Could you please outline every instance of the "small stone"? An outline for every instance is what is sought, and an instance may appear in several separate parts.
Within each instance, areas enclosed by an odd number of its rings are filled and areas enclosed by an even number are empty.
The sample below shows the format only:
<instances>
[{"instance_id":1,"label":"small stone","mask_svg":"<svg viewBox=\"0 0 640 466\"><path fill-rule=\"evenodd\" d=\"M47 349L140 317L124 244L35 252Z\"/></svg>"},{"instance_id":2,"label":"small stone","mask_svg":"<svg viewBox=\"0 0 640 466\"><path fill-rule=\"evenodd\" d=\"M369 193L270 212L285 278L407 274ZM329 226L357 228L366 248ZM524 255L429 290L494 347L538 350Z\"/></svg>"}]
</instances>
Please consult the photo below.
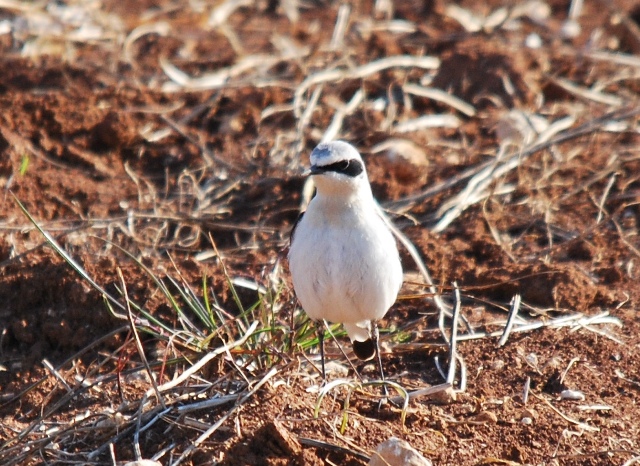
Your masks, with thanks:
<instances>
[{"instance_id":1,"label":"small stone","mask_svg":"<svg viewBox=\"0 0 640 466\"><path fill-rule=\"evenodd\" d=\"M531 33L526 37L525 42L525 46L531 49L538 49L542 47L543 43L542 39L539 35L535 33Z\"/></svg>"},{"instance_id":2,"label":"small stone","mask_svg":"<svg viewBox=\"0 0 640 466\"><path fill-rule=\"evenodd\" d=\"M531 367L536 368L538 367L538 363L539 364L537 355L534 353L529 353L525 358L526 361Z\"/></svg>"},{"instance_id":3,"label":"small stone","mask_svg":"<svg viewBox=\"0 0 640 466\"><path fill-rule=\"evenodd\" d=\"M496 414L490 411L482 411L474 417L474 421L479 423L488 424L496 424L498 420Z\"/></svg>"},{"instance_id":4,"label":"small stone","mask_svg":"<svg viewBox=\"0 0 640 466\"><path fill-rule=\"evenodd\" d=\"M432 394L431 393L430 398L434 401L441 404L450 404L456 401L457 397L456 393L452 386L446 389Z\"/></svg>"},{"instance_id":5,"label":"small stone","mask_svg":"<svg viewBox=\"0 0 640 466\"><path fill-rule=\"evenodd\" d=\"M581 26L577 21L573 20L567 20L562 26L560 30L560 34L562 38L569 39L573 39L579 36L581 32Z\"/></svg>"},{"instance_id":6,"label":"small stone","mask_svg":"<svg viewBox=\"0 0 640 466\"><path fill-rule=\"evenodd\" d=\"M505 361L501 359L497 359L493 361L492 362L490 366L490 367L492 370L499 371L503 370L506 365Z\"/></svg>"},{"instance_id":7,"label":"small stone","mask_svg":"<svg viewBox=\"0 0 640 466\"><path fill-rule=\"evenodd\" d=\"M531 143L539 136L537 135L548 128L549 124L543 116L536 114L519 110L511 110L500 117L496 127L496 136L501 144L509 143L526 145Z\"/></svg>"},{"instance_id":8,"label":"small stone","mask_svg":"<svg viewBox=\"0 0 640 466\"><path fill-rule=\"evenodd\" d=\"M426 458L415 449L409 445L406 441L392 437L379 445L368 464L370 466L432 466L432 462Z\"/></svg>"},{"instance_id":9,"label":"small stone","mask_svg":"<svg viewBox=\"0 0 640 466\"><path fill-rule=\"evenodd\" d=\"M560 394L560 398L564 400L583 401L586 399L586 398L583 392L576 390L570 390L566 389L568 390L563 390Z\"/></svg>"},{"instance_id":10,"label":"small stone","mask_svg":"<svg viewBox=\"0 0 640 466\"><path fill-rule=\"evenodd\" d=\"M349 368L344 365L336 361L327 361L325 364L325 370L327 375L331 375L335 378L344 377L348 377Z\"/></svg>"},{"instance_id":11,"label":"small stone","mask_svg":"<svg viewBox=\"0 0 640 466\"><path fill-rule=\"evenodd\" d=\"M534 409L530 408L529 408L522 410L520 418L522 419L527 418L536 419L538 416L537 412Z\"/></svg>"}]
</instances>

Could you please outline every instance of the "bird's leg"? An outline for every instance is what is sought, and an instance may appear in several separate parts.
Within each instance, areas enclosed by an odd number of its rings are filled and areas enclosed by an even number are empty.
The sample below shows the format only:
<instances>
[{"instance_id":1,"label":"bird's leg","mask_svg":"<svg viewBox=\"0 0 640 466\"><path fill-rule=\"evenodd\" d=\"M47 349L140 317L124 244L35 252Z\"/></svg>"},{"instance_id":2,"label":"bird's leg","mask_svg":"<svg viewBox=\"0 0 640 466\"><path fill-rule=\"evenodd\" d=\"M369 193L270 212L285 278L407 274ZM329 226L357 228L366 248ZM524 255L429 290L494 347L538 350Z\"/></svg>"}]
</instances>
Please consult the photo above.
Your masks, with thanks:
<instances>
[{"instance_id":1,"label":"bird's leg","mask_svg":"<svg viewBox=\"0 0 640 466\"><path fill-rule=\"evenodd\" d=\"M378 364L381 378L382 382L382 387L383 395L386 399L389 396L387 387L385 381L384 373L379 343L379 330L376 321L371 321L372 329L372 339L375 347Z\"/></svg>"},{"instance_id":2,"label":"bird's leg","mask_svg":"<svg viewBox=\"0 0 640 466\"><path fill-rule=\"evenodd\" d=\"M321 321L316 322L316 330L317 336L319 340L321 360L321 368L322 372L323 384L326 383L325 360L324 336L325 332L324 321L320 320Z\"/></svg>"}]
</instances>

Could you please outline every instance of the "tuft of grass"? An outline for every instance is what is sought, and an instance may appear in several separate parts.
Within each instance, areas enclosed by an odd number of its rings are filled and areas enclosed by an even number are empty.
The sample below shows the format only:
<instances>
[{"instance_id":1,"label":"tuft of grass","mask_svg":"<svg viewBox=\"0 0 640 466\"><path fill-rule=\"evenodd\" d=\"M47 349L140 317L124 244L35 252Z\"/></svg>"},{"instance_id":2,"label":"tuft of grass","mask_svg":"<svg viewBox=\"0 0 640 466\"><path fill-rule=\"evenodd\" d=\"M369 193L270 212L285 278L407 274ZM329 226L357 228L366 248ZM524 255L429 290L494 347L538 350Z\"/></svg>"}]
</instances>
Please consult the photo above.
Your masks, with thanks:
<instances>
[{"instance_id":1,"label":"tuft of grass","mask_svg":"<svg viewBox=\"0 0 640 466\"><path fill-rule=\"evenodd\" d=\"M295 347L306 345L307 332L294 332L289 327L289 322L297 322L302 318L298 314L294 319L282 318L280 311L285 307L286 284L275 276L268 287L258 286L257 298L248 305L242 303L237 287L244 285L231 275L217 249L217 262L232 297L231 302L224 304L211 287L207 275L202 275L202 292L197 292L172 260L173 270L162 274L145 265L141 260L120 246L106 239L94 237L120 252L137 266L157 289L171 312L156 314L137 303L127 292L128 284L117 266L120 282L115 284L117 293L111 294L88 273L29 213L25 207L14 195L14 199L26 217L43 236L50 247L92 288L103 296L106 307L115 318L126 321L138 353L143 364L134 363L134 367L125 369L124 365L115 365L115 372L95 377L95 385L110 380L120 388L122 376L146 370L150 379L150 388L136 400L130 400L129 405L137 405L137 416L123 416L122 424L114 425L111 439L88 456L92 458L103 453L126 434L139 430L142 422L153 423L163 418L178 422L186 403L199 411L202 396L205 392L208 400L225 399L235 400L235 405L218 419L203 436L203 440L214 432L230 415L255 394L261 386L279 372L278 365L287 351ZM12 447L15 451L22 450L20 444L30 437L30 433L42 427L64 404L57 404L1 447ZM174 356L169 358L167 350L163 361L148 359L138 333L144 333L172 348ZM202 367L215 359L228 366L216 380L206 380L201 374ZM8 464L17 464L29 457L31 449L25 449ZM37 439L42 448L60 439L53 435ZM72 390L69 396L86 391L92 384L88 380ZM162 384L164 371L168 363L175 368L176 373ZM120 362L126 355L123 345L117 352L122 352L122 357L111 355L107 359ZM88 425L96 422L92 416L78 422ZM183 459L193 450L188 449L179 457ZM157 406L151 407L155 399Z\"/></svg>"},{"instance_id":2,"label":"tuft of grass","mask_svg":"<svg viewBox=\"0 0 640 466\"><path fill-rule=\"evenodd\" d=\"M98 237L93 237L116 249L133 262L147 276L164 298L165 304L173 311L169 317L156 315L127 296L124 289L126 282L116 286L119 296L114 296L92 278L66 251L29 213L22 203L14 196L15 201L29 220L44 237L51 248L91 287L101 294L109 311L116 319L127 320L127 311L131 309L137 330L172 345L176 345L191 353L199 353L210 351L225 341L230 341L245 333L254 322L258 322L257 329L236 352L242 364L253 363L256 368L264 370L279 362L281 355L288 354L298 348L304 350L319 343L313 327L304 313L295 311L289 321L281 317L281 311L285 306L284 298L286 285L278 276L269 280L269 287L256 284L253 289L259 292L256 300L249 305L244 306L236 286L247 286L245 282L232 277L212 237L210 237L222 275L231 294L234 308L226 309L210 286L206 274L202 276L202 291L199 295L185 278L171 257L174 273L166 273L161 277L133 254L112 241Z\"/></svg>"}]
</instances>

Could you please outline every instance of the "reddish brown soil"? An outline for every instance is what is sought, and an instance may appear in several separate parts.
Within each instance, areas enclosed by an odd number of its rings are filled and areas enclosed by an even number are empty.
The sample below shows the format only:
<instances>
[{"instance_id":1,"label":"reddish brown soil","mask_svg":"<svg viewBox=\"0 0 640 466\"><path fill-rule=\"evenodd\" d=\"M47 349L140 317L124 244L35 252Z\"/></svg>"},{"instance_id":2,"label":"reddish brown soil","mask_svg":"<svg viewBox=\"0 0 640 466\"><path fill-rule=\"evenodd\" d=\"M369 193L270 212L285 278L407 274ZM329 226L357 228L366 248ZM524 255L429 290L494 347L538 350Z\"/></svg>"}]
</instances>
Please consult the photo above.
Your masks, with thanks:
<instances>
[{"instance_id":1,"label":"reddish brown soil","mask_svg":"<svg viewBox=\"0 0 640 466\"><path fill-rule=\"evenodd\" d=\"M133 416L148 385L127 321L113 317L100 294L54 252L20 210L17 199L102 288L119 297L121 269L129 297L157 317L178 328L179 320L156 284L126 250L159 277L180 277L201 297L205 275L209 291L230 314L237 308L219 260L196 256L212 249L209 234L221 253L228 276L248 279L270 288L273 271L282 282L275 319L283 333L261 349L278 372L184 460L183 464L362 464L379 443L394 435L407 441L438 465L513 464L620 465L640 454L640 236L640 137L638 123L640 11L631 1L585 1L577 37L561 39L570 1L550 0L550 17L541 23L524 17L515 26L468 32L447 13L448 2L396 1L393 24L414 29L396 33L371 1L352 3L343 46L330 50L339 4L303 1L296 22L285 15L286 2L262 2L239 8L219 27L207 26L212 7L207 2L106 0L89 7L83 23L101 26L102 39L72 39L77 27L64 22L51 5L0 9L0 19L14 28L0 35L0 452L1 464L111 464L110 442L116 461L134 460L134 429L116 429L118 416ZM513 334L501 349L494 337L460 342L458 350L466 368L467 388L449 403L423 398L412 401L403 426L399 408L378 406L373 394L357 391L351 395L346 431L339 433L346 390L338 388L323 399L320 419L312 417L317 395L309 391L311 370L301 348L279 353L295 304L284 260L289 231L299 210L306 158L341 107L361 88L366 101L344 119L339 135L363 151L375 194L417 248L447 301L455 281L463 295L462 312L477 332L502 330L512 296L522 295L521 316L540 323L579 312L591 317L606 311L621 323L541 328ZM498 178L487 198L473 204L440 233L433 233L441 206L464 188L468 179L427 191L497 157L500 121L511 108L539 114L551 122L573 115L578 132L523 156L517 168ZM441 384L435 358L447 369L448 352L438 331L437 309L431 299L401 299L386 318L384 366L390 377L408 389ZM143 459L169 448L159 461L168 465L234 406L227 404L183 416L171 410L138 437ZM307 77L327 68L351 68L394 55L430 55L442 60L438 69L396 68L327 83L306 122L291 109L296 90ZM283 43L300 54L264 68L251 67L214 89L175 89L160 64L166 61L195 78L234 65L249 55L284 56ZM268 364L239 369L227 358L205 366L199 376L228 384L206 392L210 396L258 382L268 372ZM154 372L170 379L171 359L202 357L143 333L141 339ZM425 85L445 90L476 107L472 117L430 98L403 95L402 86L432 77ZM372 148L392 137L411 140L429 162L416 164L372 152ZM437 112L457 116L462 122L456 129L433 128L393 134L394 124ZM483 18L509 2L467 0L458 4ZM45 17L62 28L57 36L24 27L28 20ZM565 82L618 99L604 102L566 89ZM135 28L163 23L169 28L124 41ZM564 388L582 391L584 401L560 400ZM255 302L255 293L242 288L240 298L246 306ZM523 46L530 33L540 36L541 48ZM394 102L381 112L371 103L389 98ZM82 388L81 379L102 381L98 387ZM408 273L415 269L408 253L402 255ZM331 358L344 364L344 357L332 345ZM615 130L602 124L618 121L628 126ZM360 368L365 377L376 377L372 367ZM168 133L154 141L148 135L163 129ZM531 387L527 403L522 394L528 379ZM209 351L221 346L220 338L211 339ZM70 426L76 415L94 416ZM326 443L326 447L310 446L306 438ZM615 63L617 53L633 60ZM307 105L315 86L303 98Z\"/></svg>"}]
</instances>

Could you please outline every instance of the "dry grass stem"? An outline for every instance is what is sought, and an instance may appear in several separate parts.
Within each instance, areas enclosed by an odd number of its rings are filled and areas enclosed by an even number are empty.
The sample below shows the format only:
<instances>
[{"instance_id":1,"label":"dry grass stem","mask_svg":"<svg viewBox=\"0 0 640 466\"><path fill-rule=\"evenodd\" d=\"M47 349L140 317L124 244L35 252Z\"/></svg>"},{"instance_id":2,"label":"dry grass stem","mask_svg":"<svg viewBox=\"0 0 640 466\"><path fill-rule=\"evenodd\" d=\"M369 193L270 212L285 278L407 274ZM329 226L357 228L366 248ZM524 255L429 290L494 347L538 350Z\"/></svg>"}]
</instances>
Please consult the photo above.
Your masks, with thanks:
<instances>
[{"instance_id":1,"label":"dry grass stem","mask_svg":"<svg viewBox=\"0 0 640 466\"><path fill-rule=\"evenodd\" d=\"M523 405L526 405L528 402L530 393L532 392L530 391L531 385L531 377L527 376L524 383L522 397Z\"/></svg>"},{"instance_id":2,"label":"dry grass stem","mask_svg":"<svg viewBox=\"0 0 640 466\"><path fill-rule=\"evenodd\" d=\"M62 375L53 366L47 359L42 359L42 363L47 370L59 381L66 390L68 394L69 393L73 392L72 388L70 387Z\"/></svg>"},{"instance_id":3,"label":"dry grass stem","mask_svg":"<svg viewBox=\"0 0 640 466\"><path fill-rule=\"evenodd\" d=\"M167 36L171 31L171 26L166 22L157 22L139 26L131 31L126 38L123 45L123 56L126 61L130 63L135 63L135 59L133 55L132 47L136 41L149 34L157 34L161 36Z\"/></svg>"},{"instance_id":4,"label":"dry grass stem","mask_svg":"<svg viewBox=\"0 0 640 466\"><path fill-rule=\"evenodd\" d=\"M198 447L201 444L209 438L218 428L247 402L264 384L277 374L278 370L276 368L272 368L268 373L245 394L239 398L233 408L224 415L214 424L196 439L176 460L171 463L171 466L177 466L194 452Z\"/></svg>"},{"instance_id":5,"label":"dry grass stem","mask_svg":"<svg viewBox=\"0 0 640 466\"><path fill-rule=\"evenodd\" d=\"M622 466L631 466L635 464L640 464L640 454L635 454L637 455L632 458L631 458L624 463L623 464Z\"/></svg>"},{"instance_id":6,"label":"dry grass stem","mask_svg":"<svg viewBox=\"0 0 640 466\"><path fill-rule=\"evenodd\" d=\"M45 1L42 1L30 3L25 3L21 1L13 0L0 0L0 8L21 12L32 12L40 9L47 4Z\"/></svg>"},{"instance_id":7,"label":"dry grass stem","mask_svg":"<svg viewBox=\"0 0 640 466\"><path fill-rule=\"evenodd\" d=\"M630 66L636 68L640 68L640 57L633 55L621 53L613 53L606 51L591 51L584 54L584 57L594 60L606 62L622 66ZM564 49L565 54L570 55L575 55L575 51Z\"/></svg>"},{"instance_id":8,"label":"dry grass stem","mask_svg":"<svg viewBox=\"0 0 640 466\"><path fill-rule=\"evenodd\" d=\"M294 102L294 114L298 119L302 115L303 101L303 97L310 88L330 82L337 82L346 79L361 79L389 68L410 68L437 69L440 63L437 58L425 56L421 57L417 57L406 55L400 55L398 56L392 56L371 62L365 64L352 69L328 69L312 74L301 83L295 91Z\"/></svg>"},{"instance_id":9,"label":"dry grass stem","mask_svg":"<svg viewBox=\"0 0 640 466\"><path fill-rule=\"evenodd\" d=\"M446 379L446 383L453 385L456 375L456 364L458 357L457 349L458 325L458 321L461 311L461 301L460 292L456 282L453 282L453 286L454 304L452 316L451 333L449 340L449 367Z\"/></svg>"},{"instance_id":10,"label":"dry grass stem","mask_svg":"<svg viewBox=\"0 0 640 466\"><path fill-rule=\"evenodd\" d=\"M241 395L240 393L233 394L220 396L206 400L201 401L179 406L176 408L176 412L180 414L186 414L192 412L203 410L210 409L214 407L236 401Z\"/></svg>"},{"instance_id":11,"label":"dry grass stem","mask_svg":"<svg viewBox=\"0 0 640 466\"><path fill-rule=\"evenodd\" d=\"M623 325L620 320L609 315L609 312L603 312L592 317L586 316L581 313L577 313L561 317L548 319L548 318L532 322L519 325L512 328L511 333L529 332L543 327L557 328L564 327L581 328L593 331L588 325L589 324L615 325L619 327ZM476 332L472 334L459 335L458 340L463 341L488 338L503 336L504 330L492 332ZM603 334L616 343L623 343L622 341L608 334Z\"/></svg>"},{"instance_id":12,"label":"dry grass stem","mask_svg":"<svg viewBox=\"0 0 640 466\"><path fill-rule=\"evenodd\" d=\"M602 195L601 199L598 205L598 215L596 219L596 224L600 224L602 220L604 212L604 206L607 198L616 179L617 173L613 173L609 179L609 180Z\"/></svg>"},{"instance_id":13,"label":"dry grass stem","mask_svg":"<svg viewBox=\"0 0 640 466\"><path fill-rule=\"evenodd\" d=\"M510 334L514 324L517 316L520 309L521 298L519 294L517 294L513 297L507 320L503 333L499 340L497 344L498 347L501 347L505 345Z\"/></svg>"},{"instance_id":14,"label":"dry grass stem","mask_svg":"<svg viewBox=\"0 0 640 466\"><path fill-rule=\"evenodd\" d=\"M335 51L344 46L344 38L347 27L349 21L349 17L351 10L351 6L345 3L340 5L337 16L332 38L329 46L330 50Z\"/></svg>"},{"instance_id":15,"label":"dry grass stem","mask_svg":"<svg viewBox=\"0 0 640 466\"><path fill-rule=\"evenodd\" d=\"M448 114L443 114L441 115L426 115L402 122L395 125L392 129L393 132L398 133L407 133L432 128L448 128L455 129L460 126L461 122L456 116Z\"/></svg>"},{"instance_id":16,"label":"dry grass stem","mask_svg":"<svg viewBox=\"0 0 640 466\"><path fill-rule=\"evenodd\" d=\"M226 0L219 4L212 10L208 20L208 27L215 28L221 26L226 23L228 19L234 12L240 8L251 5L251 0Z\"/></svg>"},{"instance_id":17,"label":"dry grass stem","mask_svg":"<svg viewBox=\"0 0 640 466\"><path fill-rule=\"evenodd\" d=\"M441 205L438 214L442 217L433 229L434 232L439 233L445 230L453 221L459 217L462 212L472 205L486 198L486 192L490 185L510 171L519 166L522 160L520 157L513 157L503 163L500 163L504 157L503 146L497 156L495 164L486 167L471 178L464 189L457 196Z\"/></svg>"},{"instance_id":18,"label":"dry grass stem","mask_svg":"<svg viewBox=\"0 0 640 466\"><path fill-rule=\"evenodd\" d=\"M182 384L194 374L201 370L209 361L229 351L229 350L243 345L246 341L255 331L258 326L259 322L254 321L247 329L243 335L238 340L234 341L229 344L223 343L222 347L208 353L190 367L186 369L176 378L157 387L157 390L162 393L172 389ZM147 396L151 396L154 392L153 390L148 390L146 394Z\"/></svg>"},{"instance_id":19,"label":"dry grass stem","mask_svg":"<svg viewBox=\"0 0 640 466\"><path fill-rule=\"evenodd\" d=\"M407 393L409 399L411 400L422 397L430 397L446 391L452 388L452 384L448 383L444 383L430 387L409 391ZM404 400L402 396L391 397L390 400L391 402L397 404L404 402Z\"/></svg>"},{"instance_id":20,"label":"dry grass stem","mask_svg":"<svg viewBox=\"0 0 640 466\"><path fill-rule=\"evenodd\" d=\"M545 398L532 392L533 396L544 403L548 406L557 414L563 419L568 422L577 426L586 431L595 432L599 432L600 430L599 428L595 427L574 419L566 415L559 410L555 407Z\"/></svg>"},{"instance_id":21,"label":"dry grass stem","mask_svg":"<svg viewBox=\"0 0 640 466\"><path fill-rule=\"evenodd\" d=\"M338 135L340 134L345 117L352 114L360 105L364 100L365 95L363 89L358 89L346 105L341 106L335 113L332 121L322 137L321 142L326 142L338 139Z\"/></svg>"},{"instance_id":22,"label":"dry grass stem","mask_svg":"<svg viewBox=\"0 0 640 466\"><path fill-rule=\"evenodd\" d=\"M260 72L265 72L271 67L283 60L283 58L261 55L242 57L239 62L234 65L209 74L194 78L185 73L165 59L160 60L160 64L167 77L173 82L165 84L162 88L163 92L171 93L176 92L182 89L187 89L193 91L202 91L216 89L224 87L230 79L239 77L241 75L257 69Z\"/></svg>"},{"instance_id":23,"label":"dry grass stem","mask_svg":"<svg viewBox=\"0 0 640 466\"><path fill-rule=\"evenodd\" d=\"M350 455L361 459L365 461L369 461L369 456L354 450L343 447L330 443L324 441L316 440L304 437L297 437L300 444L315 448L319 448L322 449Z\"/></svg>"},{"instance_id":24,"label":"dry grass stem","mask_svg":"<svg viewBox=\"0 0 640 466\"><path fill-rule=\"evenodd\" d=\"M149 382L152 386L156 399L163 409L167 409L162 397L160 391L156 382L154 374L151 369L147 360L142 343L139 337L131 307L131 301L129 300L126 283L124 277L120 268L117 268L117 272L121 282L123 295L125 302L130 328L137 348L138 354L142 361L148 376ZM140 406L142 406L148 395L146 393Z\"/></svg>"},{"instance_id":25,"label":"dry grass stem","mask_svg":"<svg viewBox=\"0 0 640 466\"><path fill-rule=\"evenodd\" d=\"M564 90L584 99L614 107L619 107L625 102L622 98L615 95L603 93L596 90L584 88L564 78L556 78L552 81Z\"/></svg>"},{"instance_id":26,"label":"dry grass stem","mask_svg":"<svg viewBox=\"0 0 640 466\"><path fill-rule=\"evenodd\" d=\"M405 83L403 86L403 90L408 94L428 98L445 104L451 107L469 117L472 117L476 115L476 109L470 104L446 92L439 89L426 87L411 83Z\"/></svg>"}]
</instances>

